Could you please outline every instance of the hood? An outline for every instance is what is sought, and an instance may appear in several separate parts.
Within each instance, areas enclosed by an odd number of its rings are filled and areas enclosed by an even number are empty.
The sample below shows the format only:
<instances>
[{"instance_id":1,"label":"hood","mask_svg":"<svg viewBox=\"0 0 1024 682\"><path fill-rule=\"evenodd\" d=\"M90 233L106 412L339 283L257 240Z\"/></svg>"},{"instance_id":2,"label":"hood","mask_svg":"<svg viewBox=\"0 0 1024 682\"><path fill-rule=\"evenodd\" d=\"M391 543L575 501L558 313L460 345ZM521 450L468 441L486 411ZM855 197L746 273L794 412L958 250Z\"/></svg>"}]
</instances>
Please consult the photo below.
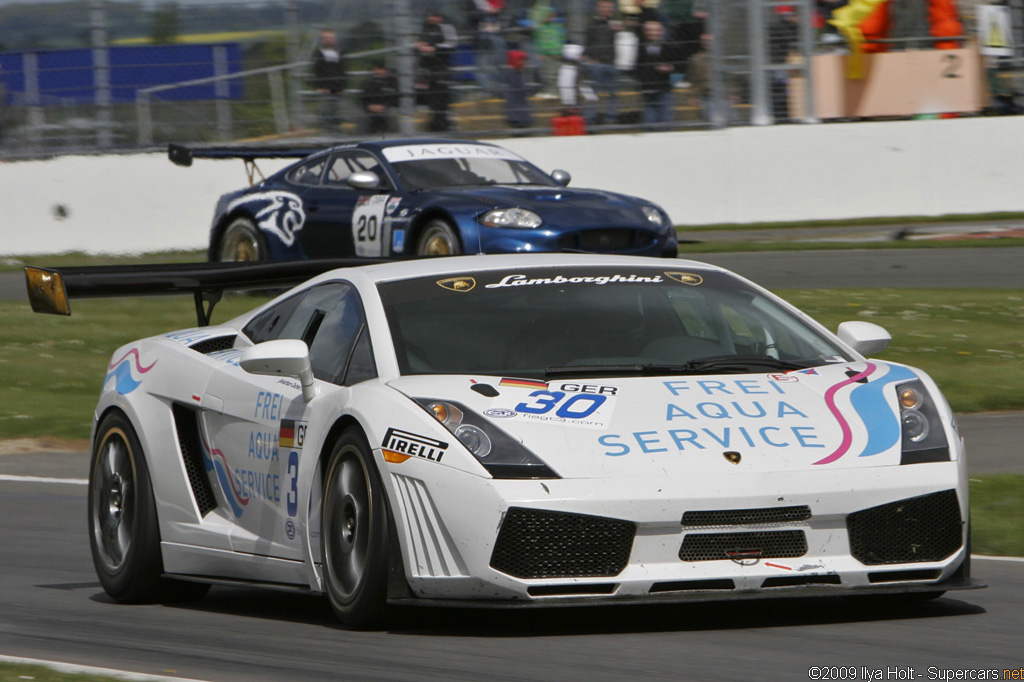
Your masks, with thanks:
<instances>
[{"instance_id":1,"label":"hood","mask_svg":"<svg viewBox=\"0 0 1024 682\"><path fill-rule=\"evenodd\" d=\"M473 410L521 442L564 478L631 477L772 472L900 465L901 435L895 384L919 378L907 367L875 361L837 364L786 373L614 378L542 381L478 376L431 376L399 378L389 384L412 398L449 399Z\"/></svg>"},{"instance_id":2,"label":"hood","mask_svg":"<svg viewBox=\"0 0 1024 682\"><path fill-rule=\"evenodd\" d=\"M434 190L430 194L443 202L455 199L462 201L470 200L480 205L480 209L517 207L531 210L537 213L548 223L579 225L594 224L650 227L650 223L640 209L641 205L654 205L643 201L612 193L596 190L530 186L493 186L480 188Z\"/></svg>"}]
</instances>

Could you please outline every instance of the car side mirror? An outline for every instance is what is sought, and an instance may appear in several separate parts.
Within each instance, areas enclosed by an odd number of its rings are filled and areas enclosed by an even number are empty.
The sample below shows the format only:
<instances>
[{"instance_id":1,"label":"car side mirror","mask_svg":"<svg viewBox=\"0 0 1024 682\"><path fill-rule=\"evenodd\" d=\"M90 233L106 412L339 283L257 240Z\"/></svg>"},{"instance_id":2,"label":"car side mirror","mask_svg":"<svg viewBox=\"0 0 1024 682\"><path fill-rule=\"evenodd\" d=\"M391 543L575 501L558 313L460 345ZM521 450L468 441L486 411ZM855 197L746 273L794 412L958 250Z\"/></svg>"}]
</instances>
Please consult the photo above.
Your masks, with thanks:
<instances>
[{"instance_id":1,"label":"car side mirror","mask_svg":"<svg viewBox=\"0 0 1024 682\"><path fill-rule=\"evenodd\" d=\"M840 324L837 330L838 337L860 354L867 356L880 352L887 348L892 338L886 329L876 324L863 321L847 321Z\"/></svg>"},{"instance_id":2,"label":"car side mirror","mask_svg":"<svg viewBox=\"0 0 1024 682\"><path fill-rule=\"evenodd\" d=\"M561 186L565 187L569 185L572 179L570 174L566 171L556 169L549 175L555 183Z\"/></svg>"},{"instance_id":3,"label":"car side mirror","mask_svg":"<svg viewBox=\"0 0 1024 682\"><path fill-rule=\"evenodd\" d=\"M381 183L379 176L375 173L371 171L359 171L350 174L347 179L347 184L356 189L365 190L377 189Z\"/></svg>"},{"instance_id":4,"label":"car side mirror","mask_svg":"<svg viewBox=\"0 0 1024 682\"><path fill-rule=\"evenodd\" d=\"M259 343L243 351L239 362L243 370L251 374L297 378L302 387L303 398L307 403L317 395L316 386L310 363L309 350L304 340L283 339Z\"/></svg>"}]
</instances>

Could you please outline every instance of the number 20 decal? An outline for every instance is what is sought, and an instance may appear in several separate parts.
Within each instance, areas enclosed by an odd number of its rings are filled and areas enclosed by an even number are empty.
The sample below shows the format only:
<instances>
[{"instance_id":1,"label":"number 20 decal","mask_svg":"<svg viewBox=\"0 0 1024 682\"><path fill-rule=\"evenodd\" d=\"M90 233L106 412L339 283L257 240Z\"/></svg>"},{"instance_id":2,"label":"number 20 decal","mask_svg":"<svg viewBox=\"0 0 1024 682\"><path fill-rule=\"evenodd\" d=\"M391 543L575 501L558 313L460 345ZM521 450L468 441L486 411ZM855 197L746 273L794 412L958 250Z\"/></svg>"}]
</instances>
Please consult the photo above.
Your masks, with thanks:
<instances>
[{"instance_id":1,"label":"number 20 decal","mask_svg":"<svg viewBox=\"0 0 1024 682\"><path fill-rule=\"evenodd\" d=\"M562 401L566 396L565 392L537 390L531 393L530 400L519 403L514 409L518 412L530 414L546 414L555 408L555 415L564 419L585 419L593 414L608 398L604 395L595 395L574 393L566 400Z\"/></svg>"},{"instance_id":2,"label":"number 20 decal","mask_svg":"<svg viewBox=\"0 0 1024 682\"><path fill-rule=\"evenodd\" d=\"M376 242L378 238L378 220L377 216L364 216L359 217L357 221L357 241L362 242Z\"/></svg>"}]
</instances>

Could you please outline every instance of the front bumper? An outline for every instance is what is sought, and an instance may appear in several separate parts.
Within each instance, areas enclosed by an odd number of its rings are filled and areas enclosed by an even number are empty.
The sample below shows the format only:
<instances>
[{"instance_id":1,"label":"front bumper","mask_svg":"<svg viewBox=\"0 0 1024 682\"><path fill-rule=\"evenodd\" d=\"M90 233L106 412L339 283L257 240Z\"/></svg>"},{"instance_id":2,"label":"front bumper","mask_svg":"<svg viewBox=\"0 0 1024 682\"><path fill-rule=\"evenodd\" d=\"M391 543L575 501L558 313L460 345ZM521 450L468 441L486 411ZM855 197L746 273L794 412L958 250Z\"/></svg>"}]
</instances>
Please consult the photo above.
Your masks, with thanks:
<instances>
[{"instance_id":1,"label":"front bumper","mask_svg":"<svg viewBox=\"0 0 1024 682\"><path fill-rule=\"evenodd\" d=\"M966 478L962 460L908 466L701 477L682 482L635 480L579 480L501 481L447 471L435 480L413 478L409 469L391 475L392 492L407 578L412 594L421 600L483 601L492 605L661 602L857 594L928 592L982 587L969 578L968 516ZM565 533L555 544L552 555L540 555L540 572L495 557L501 531L512 509L625 522L635 529L622 562L562 563L558 552L579 552L581 545ZM914 512L900 551L890 553L870 547L853 550L848 519L852 513L878 508L901 514L907 500L939 498L949 499L941 529L922 528L920 541L913 536L920 510ZM811 512L806 518L776 522L725 521L725 525L683 526L682 517L688 511L710 512L805 507ZM721 547L729 556L681 558L685 538L697 534L729 536ZM775 551L739 538L778 533L797 534L804 544ZM550 537L540 534L519 541L527 550ZM434 479L440 467L422 471Z\"/></svg>"},{"instance_id":2,"label":"front bumper","mask_svg":"<svg viewBox=\"0 0 1024 682\"><path fill-rule=\"evenodd\" d=\"M668 604L755 600L788 598L853 597L876 595L903 595L981 589L987 587L987 583L971 577L954 577L938 583L921 584L907 583L857 587L819 586L810 585L801 587L773 588L768 590L723 592L697 590L678 592L668 592L636 596L632 595L552 597L529 600L514 599L500 600L398 598L388 600L389 604L409 606L516 609L527 608Z\"/></svg>"}]
</instances>

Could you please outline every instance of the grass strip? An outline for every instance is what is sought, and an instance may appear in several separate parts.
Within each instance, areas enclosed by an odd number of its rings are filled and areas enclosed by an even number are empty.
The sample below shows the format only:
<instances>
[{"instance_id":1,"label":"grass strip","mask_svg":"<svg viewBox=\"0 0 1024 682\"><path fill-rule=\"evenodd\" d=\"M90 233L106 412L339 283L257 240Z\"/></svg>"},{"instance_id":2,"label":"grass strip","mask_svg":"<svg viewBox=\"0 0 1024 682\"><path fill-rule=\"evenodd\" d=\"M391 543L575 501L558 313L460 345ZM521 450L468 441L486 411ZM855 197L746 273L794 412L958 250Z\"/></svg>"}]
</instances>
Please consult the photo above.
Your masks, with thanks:
<instances>
[{"instance_id":1,"label":"grass strip","mask_svg":"<svg viewBox=\"0 0 1024 682\"><path fill-rule=\"evenodd\" d=\"M81 673L61 672L42 665L38 665L15 663L0 663L0 682L23 682L27 681L42 682L121 682L125 678L120 678L91 673Z\"/></svg>"},{"instance_id":2,"label":"grass strip","mask_svg":"<svg viewBox=\"0 0 1024 682\"><path fill-rule=\"evenodd\" d=\"M795 241L799 238L798 229L786 239L770 241L744 240L687 242L687 230L698 231L740 229L775 229L795 226L787 224L766 224L754 226L739 225L699 227L693 226L678 229L681 257L705 253L829 250L868 249L872 250L895 249L995 248L1024 246L1024 238L1007 237L991 238L938 239L914 239L875 241ZM205 262L207 258L206 250L177 250L125 255L96 253L70 252L52 254L0 256L0 272L20 271L27 265L54 267L93 265L121 265L159 263L186 263ZM859 224L851 222L836 223L836 227ZM821 227L814 223L795 227Z\"/></svg>"},{"instance_id":3,"label":"grass strip","mask_svg":"<svg viewBox=\"0 0 1024 682\"><path fill-rule=\"evenodd\" d=\"M74 439L88 438L92 414L111 355L118 347L133 340L195 326L194 304L190 296L85 300L74 302L72 317L34 314L26 302L0 302L0 385L5 395L0 405L0 438L51 437ZM214 313L214 322L227 320L256 306L265 299L252 296L227 294Z\"/></svg>"},{"instance_id":4,"label":"grass strip","mask_svg":"<svg viewBox=\"0 0 1024 682\"><path fill-rule=\"evenodd\" d=\"M864 250L944 249L957 248L985 248L1018 247L1024 246L1024 238L994 238L992 239L946 239L848 242L780 241L761 242L757 241L733 241L681 243L679 247L680 257L688 258L696 254L716 253L815 251Z\"/></svg>"},{"instance_id":5,"label":"grass strip","mask_svg":"<svg viewBox=\"0 0 1024 682\"><path fill-rule=\"evenodd\" d=\"M206 250L173 250L155 252L119 255L111 254L89 254L82 252L67 252L56 254L0 256L0 272L9 272L23 270L26 265L45 267L92 266L99 265L122 265L164 263L186 263L205 262L207 258Z\"/></svg>"},{"instance_id":6,"label":"grass strip","mask_svg":"<svg viewBox=\"0 0 1024 682\"><path fill-rule=\"evenodd\" d=\"M1024 474L1000 474L974 477L970 478L970 499L972 523L972 551L979 554L1024 557Z\"/></svg>"},{"instance_id":7,"label":"grass strip","mask_svg":"<svg viewBox=\"0 0 1024 682\"><path fill-rule=\"evenodd\" d=\"M923 369L937 382L954 410L958 412L996 411L1024 409L1024 373L1020 369L1024 356L1024 291L969 289L880 289L837 289L781 290L775 291L833 331L845 320L864 320L884 326L894 338L890 347L878 355L881 359L904 363Z\"/></svg>"},{"instance_id":8,"label":"grass strip","mask_svg":"<svg viewBox=\"0 0 1024 682\"><path fill-rule=\"evenodd\" d=\"M747 223L719 223L700 225L680 225L676 227L682 231L692 230L697 231L731 230L740 229L747 230L793 228L810 228L864 226L912 225L1004 221L1024 220L1024 212L990 212L975 214L948 214L937 216L887 216L860 218L816 220L763 222Z\"/></svg>"}]
</instances>

